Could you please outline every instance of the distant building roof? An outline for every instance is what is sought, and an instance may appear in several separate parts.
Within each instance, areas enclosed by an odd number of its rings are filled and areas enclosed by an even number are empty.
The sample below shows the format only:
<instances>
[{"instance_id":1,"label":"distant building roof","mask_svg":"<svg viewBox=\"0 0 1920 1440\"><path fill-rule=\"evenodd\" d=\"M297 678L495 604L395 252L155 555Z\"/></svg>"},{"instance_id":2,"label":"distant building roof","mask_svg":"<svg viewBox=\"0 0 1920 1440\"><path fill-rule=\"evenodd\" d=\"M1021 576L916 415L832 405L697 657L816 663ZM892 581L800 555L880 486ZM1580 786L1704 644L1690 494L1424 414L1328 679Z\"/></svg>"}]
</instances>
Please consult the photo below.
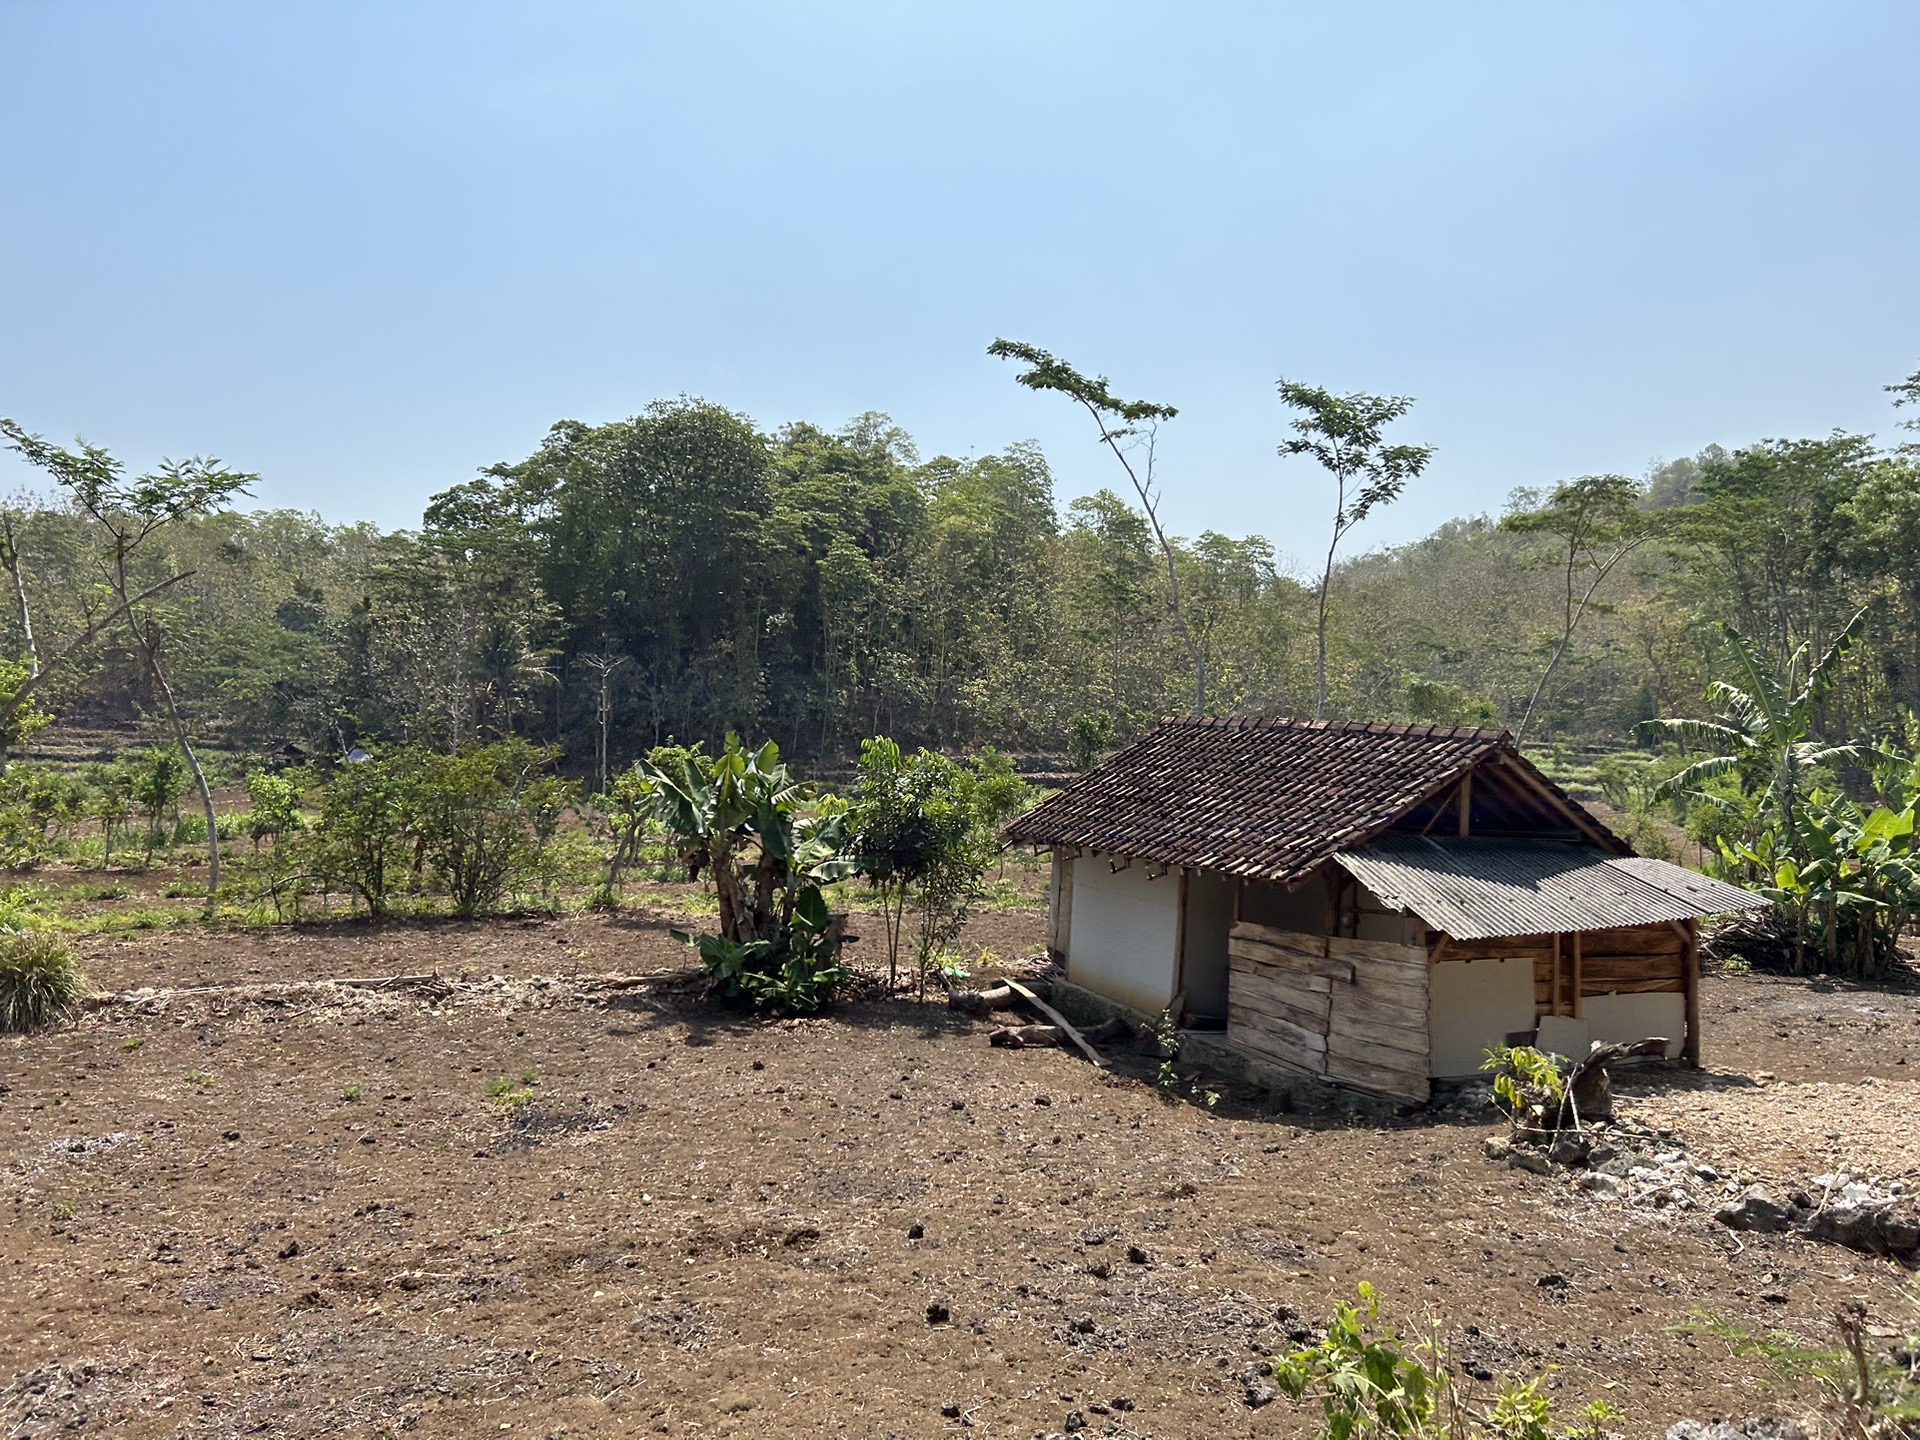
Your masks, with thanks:
<instances>
[{"instance_id":1,"label":"distant building roof","mask_svg":"<svg viewBox=\"0 0 1920 1440\"><path fill-rule=\"evenodd\" d=\"M1437 837L1395 833L1333 858L1390 907L1408 910L1447 935L1466 940L1628 927L1768 906L1765 897L1654 858L1610 855L1587 846L1520 839Z\"/></svg>"},{"instance_id":2,"label":"distant building roof","mask_svg":"<svg viewBox=\"0 0 1920 1440\"><path fill-rule=\"evenodd\" d=\"M1393 825L1439 824L1461 778L1473 771L1474 830L1584 840L1607 851L1628 855L1631 849L1527 763L1503 729L1264 719L1169 719L1132 745L1082 775L1002 830L1008 841L1096 851L1288 884Z\"/></svg>"}]
</instances>

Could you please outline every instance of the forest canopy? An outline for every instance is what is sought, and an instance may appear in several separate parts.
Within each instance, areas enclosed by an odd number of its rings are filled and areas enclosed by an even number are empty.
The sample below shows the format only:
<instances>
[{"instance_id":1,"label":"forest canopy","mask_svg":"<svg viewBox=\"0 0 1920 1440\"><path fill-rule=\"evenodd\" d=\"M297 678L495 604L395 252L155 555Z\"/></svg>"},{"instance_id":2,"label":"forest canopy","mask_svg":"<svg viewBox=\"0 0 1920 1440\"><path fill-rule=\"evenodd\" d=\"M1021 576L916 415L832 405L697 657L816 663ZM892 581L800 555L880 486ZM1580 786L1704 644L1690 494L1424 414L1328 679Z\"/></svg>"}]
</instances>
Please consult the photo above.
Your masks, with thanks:
<instances>
[{"instance_id":1,"label":"forest canopy","mask_svg":"<svg viewBox=\"0 0 1920 1440\"><path fill-rule=\"evenodd\" d=\"M1162 715L1192 708L1197 649L1211 713L1311 714L1315 703L1315 586L1282 559L1325 548L1321 534L1170 537L1181 608L1170 612L1166 558L1135 499L1107 489L1060 504L1045 457L1031 444L973 458L921 458L910 435L876 412L830 430L799 421L768 431L721 405L681 396L606 425L560 421L536 451L434 495L417 529L388 533L290 511L220 511L171 523L139 557L140 575L185 575L153 604L173 695L199 732L242 750L297 746L320 755L377 740L443 749L515 735L560 746L568 769L584 775L667 742L761 734L808 763L847 764L873 734L949 751L987 746L1085 764ZM1891 734L1920 702L1920 448L1842 433L1710 448L1634 477L1574 477L1514 493L1503 514L1459 518L1415 543L1342 559L1330 583L1327 713L1346 717L1515 726L1529 713L1529 739L1618 747L1651 717L1699 713L1730 622L1771 660L1826 646L1862 607L1868 618L1818 721L1832 735ZM13 599L0 618L0 645L10 657L57 645L88 626L96 520L69 500L26 496L7 505L3 542ZM39 692L41 706L82 723L117 724L159 711L149 666L110 634Z\"/></svg>"}]
</instances>

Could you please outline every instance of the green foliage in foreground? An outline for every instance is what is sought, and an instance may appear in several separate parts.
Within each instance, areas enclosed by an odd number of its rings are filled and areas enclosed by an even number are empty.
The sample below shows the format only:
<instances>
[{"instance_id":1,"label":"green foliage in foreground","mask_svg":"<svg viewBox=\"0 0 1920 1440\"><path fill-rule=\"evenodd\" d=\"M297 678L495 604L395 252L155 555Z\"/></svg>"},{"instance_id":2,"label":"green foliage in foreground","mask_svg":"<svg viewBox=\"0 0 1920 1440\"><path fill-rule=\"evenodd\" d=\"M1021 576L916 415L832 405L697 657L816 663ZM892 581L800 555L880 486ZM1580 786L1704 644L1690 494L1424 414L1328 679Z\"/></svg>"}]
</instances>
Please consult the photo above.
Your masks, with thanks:
<instances>
[{"instance_id":1,"label":"green foliage in foreground","mask_svg":"<svg viewBox=\"0 0 1920 1440\"><path fill-rule=\"evenodd\" d=\"M1575 1425L1554 1425L1551 1403L1536 1380L1506 1384L1487 1406L1477 1406L1451 1370L1437 1337L1409 1345L1394 1330L1378 1324L1378 1303L1371 1284L1360 1283L1361 1305L1336 1304L1335 1317L1321 1340L1279 1355L1272 1364L1276 1385L1293 1399L1316 1398L1322 1407L1324 1440L1600 1440L1608 1423L1618 1418L1603 1401L1588 1405Z\"/></svg>"},{"instance_id":2,"label":"green foliage in foreground","mask_svg":"<svg viewBox=\"0 0 1920 1440\"><path fill-rule=\"evenodd\" d=\"M702 747L658 747L635 771L692 878L709 877L719 901L720 934L698 936L676 930L676 937L696 947L720 995L765 1007L803 1011L818 1009L841 977L838 933L820 887L853 874L854 862L846 856L847 830L844 804L796 778L780 760L778 747L771 740L751 752L731 733L719 754L710 757Z\"/></svg>"},{"instance_id":3,"label":"green foliage in foreground","mask_svg":"<svg viewBox=\"0 0 1920 1440\"><path fill-rule=\"evenodd\" d=\"M41 929L0 931L0 1033L24 1033L46 1027L67 1018L87 990L87 979L73 950L61 937Z\"/></svg>"}]
</instances>

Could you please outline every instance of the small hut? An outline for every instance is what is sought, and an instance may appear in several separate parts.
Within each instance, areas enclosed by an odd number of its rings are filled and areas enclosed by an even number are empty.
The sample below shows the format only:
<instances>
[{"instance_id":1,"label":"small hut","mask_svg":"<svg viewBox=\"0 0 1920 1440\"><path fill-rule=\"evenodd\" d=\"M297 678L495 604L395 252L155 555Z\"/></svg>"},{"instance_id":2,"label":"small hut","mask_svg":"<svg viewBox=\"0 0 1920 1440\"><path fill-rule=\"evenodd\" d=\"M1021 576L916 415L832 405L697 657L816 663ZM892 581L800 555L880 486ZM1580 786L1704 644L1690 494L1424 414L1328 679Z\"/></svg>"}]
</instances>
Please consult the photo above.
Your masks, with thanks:
<instances>
[{"instance_id":1,"label":"small hut","mask_svg":"<svg viewBox=\"0 0 1920 1440\"><path fill-rule=\"evenodd\" d=\"M1121 1008L1146 1016L1173 1009L1183 1030L1211 1033L1243 1059L1389 1097L1426 1100L1431 1079L1475 1074L1489 1045L1527 1043L1578 1056L1593 1042L1667 1037L1670 1055L1697 1064L1700 1038L1698 918L1767 904L1761 897L1657 859L1643 858L1545 777L1503 730L1263 719L1171 719L1005 827L1004 839L1052 852L1048 947L1067 972L1062 998L1088 1011Z\"/></svg>"}]
</instances>

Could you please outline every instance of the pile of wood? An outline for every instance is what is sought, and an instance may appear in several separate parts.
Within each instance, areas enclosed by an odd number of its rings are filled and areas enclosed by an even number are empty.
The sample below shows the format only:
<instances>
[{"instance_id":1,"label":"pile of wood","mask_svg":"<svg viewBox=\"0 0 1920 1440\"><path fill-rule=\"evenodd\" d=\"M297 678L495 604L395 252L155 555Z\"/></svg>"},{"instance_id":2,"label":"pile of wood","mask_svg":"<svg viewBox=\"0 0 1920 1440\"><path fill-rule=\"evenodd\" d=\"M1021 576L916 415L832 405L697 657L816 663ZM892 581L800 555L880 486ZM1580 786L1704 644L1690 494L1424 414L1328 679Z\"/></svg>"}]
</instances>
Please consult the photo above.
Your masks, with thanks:
<instances>
[{"instance_id":1,"label":"pile of wood","mask_svg":"<svg viewBox=\"0 0 1920 1440\"><path fill-rule=\"evenodd\" d=\"M1023 1003L1038 1011L1046 1022L1003 1026L990 1033L989 1044L1005 1048L1025 1048L1073 1043L1095 1066L1106 1066L1106 1061L1083 1034L1031 988L1017 980L1007 979L987 989L978 991L952 990L948 997L949 1008L985 1019L997 1010L1008 1009ZM1118 1023L1124 1031L1131 1033L1131 1027L1121 1022L1108 1022L1109 1026Z\"/></svg>"},{"instance_id":2,"label":"pile of wood","mask_svg":"<svg viewBox=\"0 0 1920 1440\"><path fill-rule=\"evenodd\" d=\"M1792 974L1796 967L1796 939L1791 927L1778 908L1744 912L1725 918L1703 932L1700 943L1700 956L1703 972L1714 973L1741 967L1764 973Z\"/></svg>"}]
</instances>

